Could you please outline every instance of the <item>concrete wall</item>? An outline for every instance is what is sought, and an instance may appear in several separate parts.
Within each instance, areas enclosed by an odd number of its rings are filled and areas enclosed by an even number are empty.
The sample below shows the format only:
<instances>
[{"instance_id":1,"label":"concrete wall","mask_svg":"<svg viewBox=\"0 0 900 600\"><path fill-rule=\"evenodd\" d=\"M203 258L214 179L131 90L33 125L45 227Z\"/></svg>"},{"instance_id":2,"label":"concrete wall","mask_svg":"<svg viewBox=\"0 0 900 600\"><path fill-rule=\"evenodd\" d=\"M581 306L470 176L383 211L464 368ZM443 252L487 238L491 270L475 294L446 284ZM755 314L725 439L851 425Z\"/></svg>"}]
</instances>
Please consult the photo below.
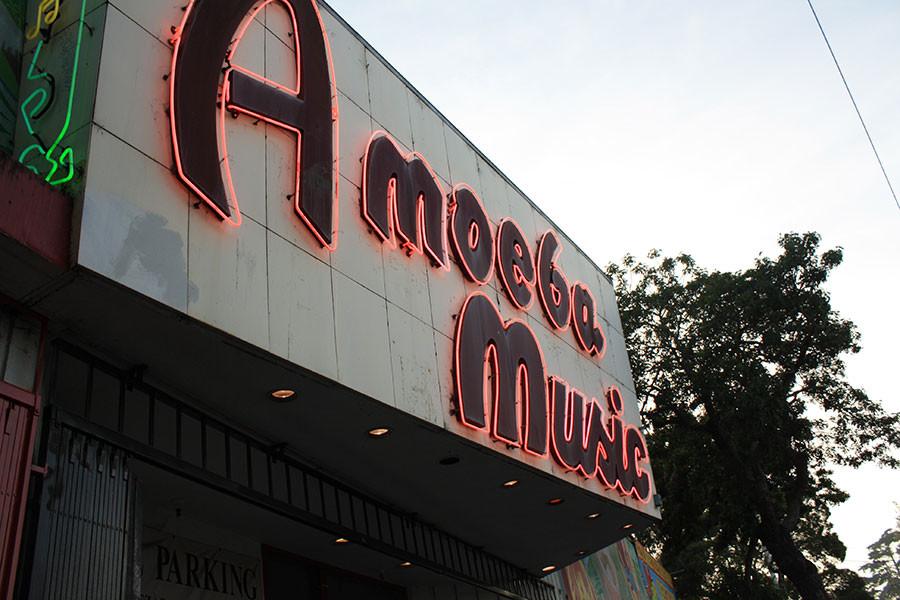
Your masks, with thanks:
<instances>
[{"instance_id":1,"label":"concrete wall","mask_svg":"<svg viewBox=\"0 0 900 600\"><path fill-rule=\"evenodd\" d=\"M172 173L172 154L167 114L172 27L181 21L185 0L111 0L106 11L96 102L90 127L91 145L78 247L78 263L178 311L394 407L505 453L506 449L481 434L462 429L450 412L452 338L456 316L467 294L476 289L455 267L446 272L431 268L424 258L383 247L360 216L361 159L372 130L385 129L407 150L417 150L427 158L448 191L453 184L467 183L480 194L495 225L504 217L515 217L535 248L539 235L554 226L448 122L326 7L321 11L332 49L340 115L340 227L336 252L324 251L293 212L291 200L295 141L281 129L244 117L226 120L230 163L244 219L240 228L228 227L197 201ZM627 422L639 422L636 401L613 291L608 279L564 236L561 263L571 281L582 280L594 291L610 348L601 362L580 353L571 330L552 332L537 301L526 315L514 309L494 278L487 290L505 317L527 318L542 345L549 370L594 396L613 383L623 389ZM236 61L288 86L293 62L286 15L276 3L263 10L248 29ZM527 457L518 451L517 458L613 498L621 498L592 481L566 474L550 460Z\"/></svg>"}]
</instances>

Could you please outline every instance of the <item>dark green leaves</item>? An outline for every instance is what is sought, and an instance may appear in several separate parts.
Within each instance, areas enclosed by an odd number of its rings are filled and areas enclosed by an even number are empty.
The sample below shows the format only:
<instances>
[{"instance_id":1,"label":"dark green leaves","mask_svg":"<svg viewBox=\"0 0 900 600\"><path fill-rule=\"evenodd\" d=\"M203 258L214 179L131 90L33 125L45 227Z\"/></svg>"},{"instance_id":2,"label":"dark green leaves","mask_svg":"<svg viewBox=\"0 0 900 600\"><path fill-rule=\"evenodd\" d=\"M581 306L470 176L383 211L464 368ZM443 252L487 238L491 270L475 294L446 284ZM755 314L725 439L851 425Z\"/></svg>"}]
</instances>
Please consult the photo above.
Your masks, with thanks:
<instances>
[{"instance_id":1,"label":"dark green leaves","mask_svg":"<svg viewBox=\"0 0 900 600\"><path fill-rule=\"evenodd\" d=\"M682 595L712 598L723 597L736 590L752 591L754 597L817 596L824 583L833 592L856 581L835 568L845 549L828 524L830 507L846 498L830 479L829 464L856 466L869 461L897 467L900 442L900 419L845 380L844 356L859 351L859 336L853 324L833 310L826 287L829 275L842 261L841 249L821 251L818 233L786 234L778 240L782 251L774 257L759 256L749 269L734 272L706 271L687 255L665 257L653 250L645 262L629 256L607 269L614 280L638 394L641 401L656 480L664 499L662 524L654 535L667 567L677 572ZM794 583L772 577L779 571Z\"/></svg>"}]
</instances>

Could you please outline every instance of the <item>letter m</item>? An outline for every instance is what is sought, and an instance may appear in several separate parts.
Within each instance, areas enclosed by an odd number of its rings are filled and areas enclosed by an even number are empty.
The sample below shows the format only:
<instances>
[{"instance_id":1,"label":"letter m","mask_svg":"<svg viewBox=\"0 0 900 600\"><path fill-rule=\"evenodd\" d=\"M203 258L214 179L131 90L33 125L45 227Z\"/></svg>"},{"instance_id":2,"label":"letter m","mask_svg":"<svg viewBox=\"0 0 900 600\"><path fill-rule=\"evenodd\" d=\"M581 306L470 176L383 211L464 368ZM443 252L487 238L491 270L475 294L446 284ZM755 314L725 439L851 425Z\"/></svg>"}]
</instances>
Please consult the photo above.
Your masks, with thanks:
<instances>
[{"instance_id":1,"label":"letter m","mask_svg":"<svg viewBox=\"0 0 900 600\"><path fill-rule=\"evenodd\" d=\"M467 298L459 317L456 334L454 362L457 416L464 426L485 430L491 409L491 434L494 438L522 448L528 452L539 455L546 454L548 443L548 399L543 355L533 333L525 323L514 319L504 323L492 301L481 292L475 292Z\"/></svg>"},{"instance_id":2,"label":"letter m","mask_svg":"<svg viewBox=\"0 0 900 600\"><path fill-rule=\"evenodd\" d=\"M448 269L446 233L446 197L440 182L425 159L417 153L410 153L404 156L394 140L383 131L377 131L371 138L364 157L362 193L362 212L365 219L382 240L393 245L398 239L400 246L419 253L426 252L438 266Z\"/></svg>"}]
</instances>

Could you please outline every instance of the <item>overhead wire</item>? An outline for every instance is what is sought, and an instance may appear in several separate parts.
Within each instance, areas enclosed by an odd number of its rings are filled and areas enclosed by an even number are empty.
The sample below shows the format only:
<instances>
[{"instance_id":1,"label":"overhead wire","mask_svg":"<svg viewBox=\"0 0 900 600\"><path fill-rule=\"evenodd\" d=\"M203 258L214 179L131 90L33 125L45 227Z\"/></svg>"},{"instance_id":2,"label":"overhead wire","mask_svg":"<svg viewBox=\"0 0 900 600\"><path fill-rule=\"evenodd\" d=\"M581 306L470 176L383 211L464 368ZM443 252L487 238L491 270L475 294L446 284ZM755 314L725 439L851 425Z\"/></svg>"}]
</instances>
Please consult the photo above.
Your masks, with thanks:
<instances>
[{"instance_id":1,"label":"overhead wire","mask_svg":"<svg viewBox=\"0 0 900 600\"><path fill-rule=\"evenodd\" d=\"M840 65L830 42L813 5L812 0L806 0L809 6L839 74L870 145L889 189L897 208L900 209L900 202L895 191L875 144Z\"/></svg>"}]
</instances>

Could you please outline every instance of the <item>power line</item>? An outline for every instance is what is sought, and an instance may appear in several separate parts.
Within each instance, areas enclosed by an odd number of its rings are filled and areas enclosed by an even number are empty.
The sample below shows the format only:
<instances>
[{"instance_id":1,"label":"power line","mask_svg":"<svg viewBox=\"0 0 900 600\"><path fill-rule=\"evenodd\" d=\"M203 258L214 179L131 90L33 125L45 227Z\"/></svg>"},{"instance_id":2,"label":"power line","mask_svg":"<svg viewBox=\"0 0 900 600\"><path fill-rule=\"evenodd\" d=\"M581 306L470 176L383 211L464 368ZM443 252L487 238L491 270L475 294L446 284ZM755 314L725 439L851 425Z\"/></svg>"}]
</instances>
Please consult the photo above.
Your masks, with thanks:
<instances>
[{"instance_id":1,"label":"power line","mask_svg":"<svg viewBox=\"0 0 900 600\"><path fill-rule=\"evenodd\" d=\"M878 152L858 106L828 38L824 30L820 20L814 8L811 0L807 0L810 8L820 31L827 46L839 74L872 149L896 205L900 210L900 203Z\"/></svg>"}]
</instances>

